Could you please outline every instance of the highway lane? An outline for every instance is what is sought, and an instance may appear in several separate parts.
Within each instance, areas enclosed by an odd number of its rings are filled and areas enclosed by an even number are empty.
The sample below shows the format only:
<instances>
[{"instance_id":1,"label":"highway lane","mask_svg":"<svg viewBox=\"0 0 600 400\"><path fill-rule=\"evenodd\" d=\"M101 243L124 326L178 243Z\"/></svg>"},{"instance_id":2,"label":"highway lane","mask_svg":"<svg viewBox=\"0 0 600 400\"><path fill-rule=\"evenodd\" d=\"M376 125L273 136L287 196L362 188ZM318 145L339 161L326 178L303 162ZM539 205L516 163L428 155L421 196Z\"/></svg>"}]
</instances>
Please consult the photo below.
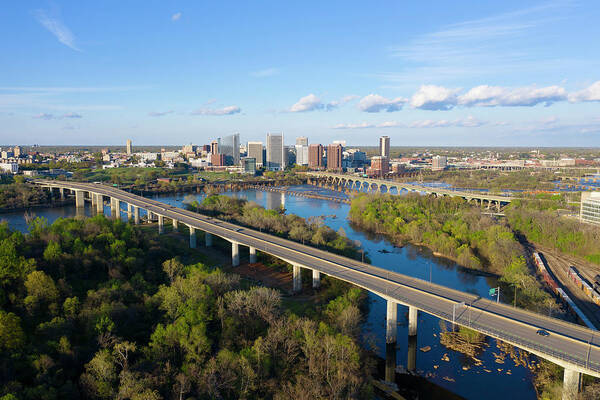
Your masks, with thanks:
<instances>
[{"instance_id":1,"label":"highway lane","mask_svg":"<svg viewBox=\"0 0 600 400\"><path fill-rule=\"evenodd\" d=\"M386 298L402 304L414 306L421 310L446 320L452 320L452 310L454 305L464 302L468 307L459 306L456 310L456 322L547 357L554 357L578 365L588 373L598 376L600 372L600 339L590 330L584 327L500 304L465 293L379 268L278 237L201 215L113 188L100 185L65 182L62 187L70 187L94 192L113 197L196 228L276 256L292 263L318 270L326 274L355 284ZM535 332L541 328L552 333L547 337L541 337Z\"/></svg>"}]
</instances>

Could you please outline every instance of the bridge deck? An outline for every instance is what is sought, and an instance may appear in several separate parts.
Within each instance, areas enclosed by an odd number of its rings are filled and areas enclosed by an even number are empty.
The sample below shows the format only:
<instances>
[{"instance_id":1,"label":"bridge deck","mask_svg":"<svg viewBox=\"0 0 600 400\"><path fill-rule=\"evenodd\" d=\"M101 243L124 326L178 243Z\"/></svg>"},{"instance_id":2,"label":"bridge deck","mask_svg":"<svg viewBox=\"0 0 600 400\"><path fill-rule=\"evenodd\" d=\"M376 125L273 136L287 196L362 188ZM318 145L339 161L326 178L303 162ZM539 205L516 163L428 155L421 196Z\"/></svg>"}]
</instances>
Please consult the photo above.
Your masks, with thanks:
<instances>
[{"instance_id":1,"label":"bridge deck","mask_svg":"<svg viewBox=\"0 0 600 400\"><path fill-rule=\"evenodd\" d=\"M589 375L600 377L600 334L585 327L485 299L466 293L390 271L275 236L182 209L103 185L70 182L38 181L34 182L44 186L88 191L112 197L171 219L175 219L192 227L243 245L252 247L282 259L290 263L317 270L328 275L354 284L383 297L401 304L414 306L423 311L448 321L452 320L453 306L464 302L466 306L456 307L456 323L510 343L559 364ZM537 329L543 329L551 333L547 338L537 334Z\"/></svg>"}]
</instances>

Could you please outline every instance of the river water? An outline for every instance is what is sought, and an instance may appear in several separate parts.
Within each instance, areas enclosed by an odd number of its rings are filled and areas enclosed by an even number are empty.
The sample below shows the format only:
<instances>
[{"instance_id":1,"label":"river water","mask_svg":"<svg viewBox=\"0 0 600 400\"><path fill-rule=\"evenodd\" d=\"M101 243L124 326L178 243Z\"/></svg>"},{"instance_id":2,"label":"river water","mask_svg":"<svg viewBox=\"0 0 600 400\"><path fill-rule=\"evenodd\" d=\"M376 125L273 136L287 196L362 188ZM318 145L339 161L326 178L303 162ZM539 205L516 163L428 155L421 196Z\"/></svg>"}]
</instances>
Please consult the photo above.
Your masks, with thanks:
<instances>
[{"instance_id":1,"label":"river water","mask_svg":"<svg viewBox=\"0 0 600 400\"><path fill-rule=\"evenodd\" d=\"M426 249L410 245L400 248L395 247L380 237L366 234L352 227L347 219L350 205L332 201L285 195L280 193L247 190L236 192L228 192L224 194L249 200L268 208L285 207L288 213L293 213L305 218L313 216L323 216L325 224L337 231L341 228L350 239L359 241L373 265L467 292L489 297L489 289L496 286L496 278L478 275L462 268L452 261L434 256ZM536 399L530 369L517 365L507 356L502 364L496 362L496 354L502 353L492 338L486 338L488 348L476 357L483 363L477 366L470 358L439 344L440 320L424 313L419 313L417 343L418 349L429 345L432 349L426 352L416 350L416 373L430 382L467 399L505 399L509 396L515 399ZM362 331L367 341L375 344L381 357L385 357L385 333L386 301L371 293L369 297L370 309ZM408 308L399 305L398 314L398 338L396 359L399 366L406 366L408 354ZM72 205L57 208L43 207L30 210L33 215L47 218L50 223L60 217L71 217L76 215L76 208ZM21 211L0 215L0 219L8 221L10 228L26 232L25 212ZM156 195L156 199L171 205L182 206L185 194L174 195ZM327 190L310 186L292 186L291 191L317 191L324 194L335 194ZM88 203L83 213L89 216L91 212ZM199 200L204 196L194 194ZM107 216L110 209L106 207L105 212Z\"/></svg>"}]
</instances>

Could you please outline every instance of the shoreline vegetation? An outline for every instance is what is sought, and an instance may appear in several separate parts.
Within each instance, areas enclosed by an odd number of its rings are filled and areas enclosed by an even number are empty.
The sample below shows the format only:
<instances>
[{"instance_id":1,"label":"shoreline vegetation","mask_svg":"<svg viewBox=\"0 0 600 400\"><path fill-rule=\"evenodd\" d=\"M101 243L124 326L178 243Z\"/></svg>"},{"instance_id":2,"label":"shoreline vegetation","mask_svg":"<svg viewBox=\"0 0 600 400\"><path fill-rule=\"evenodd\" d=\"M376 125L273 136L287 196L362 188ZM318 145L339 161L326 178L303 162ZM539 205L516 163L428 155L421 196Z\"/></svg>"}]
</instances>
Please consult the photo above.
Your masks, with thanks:
<instances>
[{"instance_id":1,"label":"shoreline vegetation","mask_svg":"<svg viewBox=\"0 0 600 400\"><path fill-rule=\"evenodd\" d=\"M283 299L278 290L251 285L237 275L225 272L199 251L191 250L177 237L169 234L160 236L150 227L138 227L99 215L84 219L59 219L51 225L39 217L31 222L28 235L10 230L6 223L0 224L0 345L0 395L1 399L116 398L164 399L184 397L236 399L343 398L373 398L373 389L369 381L375 362L359 344L360 309L365 293L347 284L326 279L319 296L321 303L312 307L309 315L298 314L289 305L295 299Z\"/></svg>"}]
</instances>

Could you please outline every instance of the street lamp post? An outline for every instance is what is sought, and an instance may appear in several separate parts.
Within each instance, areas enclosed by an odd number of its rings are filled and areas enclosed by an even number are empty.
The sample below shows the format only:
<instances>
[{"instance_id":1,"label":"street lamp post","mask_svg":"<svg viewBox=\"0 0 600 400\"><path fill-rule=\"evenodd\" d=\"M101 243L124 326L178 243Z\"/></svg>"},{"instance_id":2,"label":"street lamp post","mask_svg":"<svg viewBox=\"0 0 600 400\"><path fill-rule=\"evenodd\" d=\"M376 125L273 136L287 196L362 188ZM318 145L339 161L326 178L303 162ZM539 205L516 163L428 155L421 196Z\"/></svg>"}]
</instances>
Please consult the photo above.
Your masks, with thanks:
<instances>
[{"instance_id":1,"label":"street lamp post","mask_svg":"<svg viewBox=\"0 0 600 400\"><path fill-rule=\"evenodd\" d=\"M465 302L464 301L462 302L453 304L453 314L452 318L453 330L454 330L456 326L455 322L456 318L456 307L458 306L463 307L465 306Z\"/></svg>"}]
</instances>

